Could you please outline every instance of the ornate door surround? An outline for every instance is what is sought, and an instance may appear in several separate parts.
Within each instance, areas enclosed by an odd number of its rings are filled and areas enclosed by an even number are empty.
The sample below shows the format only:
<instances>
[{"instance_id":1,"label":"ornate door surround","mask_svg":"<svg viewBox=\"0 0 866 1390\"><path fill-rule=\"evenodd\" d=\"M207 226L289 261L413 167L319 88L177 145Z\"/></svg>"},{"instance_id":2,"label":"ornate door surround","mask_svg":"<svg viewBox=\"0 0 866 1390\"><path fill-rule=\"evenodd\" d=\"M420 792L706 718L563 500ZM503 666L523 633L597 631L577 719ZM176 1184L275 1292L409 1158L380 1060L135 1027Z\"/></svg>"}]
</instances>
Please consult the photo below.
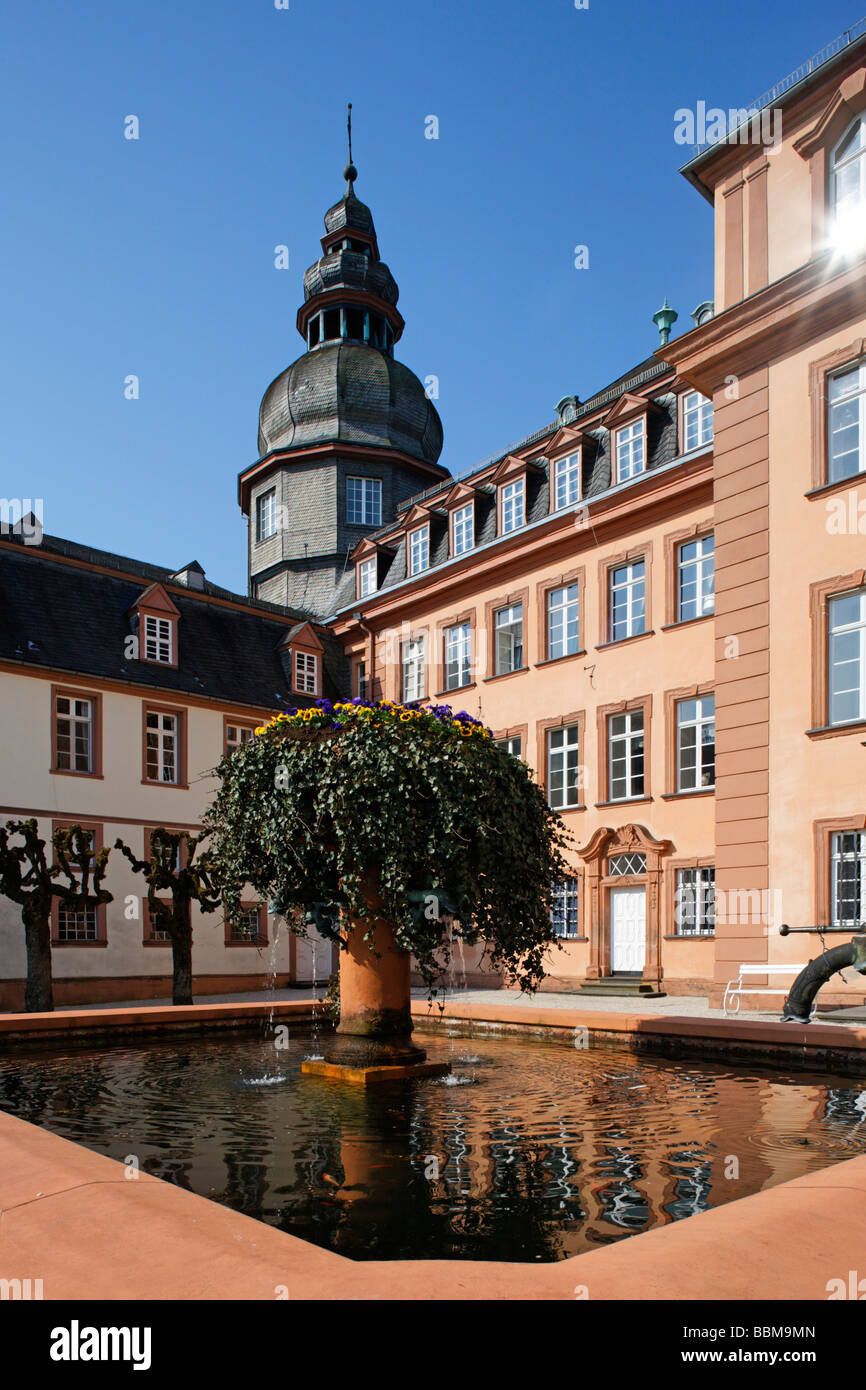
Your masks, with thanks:
<instances>
[{"instance_id":1,"label":"ornate door surround","mask_svg":"<svg viewBox=\"0 0 866 1390\"><path fill-rule=\"evenodd\" d=\"M656 984L662 980L660 907L663 859L673 848L671 840L656 840L643 825L630 823L616 829L601 827L592 836L584 848L577 852L586 865L586 884L588 907L589 962L586 973L587 980L606 978L611 974L609 889L613 887L644 886L646 890L646 958L643 973L643 980ZM617 855L641 854L645 861L645 872L625 876L609 874L609 861Z\"/></svg>"}]
</instances>

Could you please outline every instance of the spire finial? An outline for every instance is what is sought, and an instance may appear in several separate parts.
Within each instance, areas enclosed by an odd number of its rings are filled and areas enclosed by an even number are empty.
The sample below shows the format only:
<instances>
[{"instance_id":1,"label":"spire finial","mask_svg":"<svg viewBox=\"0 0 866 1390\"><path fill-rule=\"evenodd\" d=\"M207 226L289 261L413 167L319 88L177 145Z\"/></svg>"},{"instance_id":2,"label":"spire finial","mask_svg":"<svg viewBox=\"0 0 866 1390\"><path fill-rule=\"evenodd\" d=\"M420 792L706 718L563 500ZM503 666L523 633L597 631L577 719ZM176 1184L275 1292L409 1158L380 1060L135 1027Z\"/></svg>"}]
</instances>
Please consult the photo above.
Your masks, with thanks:
<instances>
[{"instance_id":1,"label":"spire finial","mask_svg":"<svg viewBox=\"0 0 866 1390\"><path fill-rule=\"evenodd\" d=\"M347 181L348 187L347 191L353 191L352 186L357 176L357 171L352 161L352 150L351 139L352 135L351 126L352 119L351 115L352 111L352 103L349 101L347 109L348 162L344 170L344 176Z\"/></svg>"}]
</instances>

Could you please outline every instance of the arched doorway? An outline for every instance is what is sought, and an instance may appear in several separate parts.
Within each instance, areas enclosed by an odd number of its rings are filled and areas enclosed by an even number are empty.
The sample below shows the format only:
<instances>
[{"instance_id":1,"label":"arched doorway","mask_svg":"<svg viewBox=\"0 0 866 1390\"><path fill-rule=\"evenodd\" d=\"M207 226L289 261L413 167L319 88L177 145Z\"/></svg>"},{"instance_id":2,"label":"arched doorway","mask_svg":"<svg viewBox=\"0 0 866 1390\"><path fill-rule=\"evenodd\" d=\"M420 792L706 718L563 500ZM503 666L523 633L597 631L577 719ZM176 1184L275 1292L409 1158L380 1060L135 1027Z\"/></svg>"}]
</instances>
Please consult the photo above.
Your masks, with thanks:
<instances>
[{"instance_id":1,"label":"arched doorway","mask_svg":"<svg viewBox=\"0 0 866 1390\"><path fill-rule=\"evenodd\" d=\"M673 848L670 840L656 840L643 825L628 824L616 829L601 827L579 853L587 866L586 884L590 946L585 989L592 992L629 993L658 993L663 976L660 943L660 909L662 860Z\"/></svg>"}]
</instances>

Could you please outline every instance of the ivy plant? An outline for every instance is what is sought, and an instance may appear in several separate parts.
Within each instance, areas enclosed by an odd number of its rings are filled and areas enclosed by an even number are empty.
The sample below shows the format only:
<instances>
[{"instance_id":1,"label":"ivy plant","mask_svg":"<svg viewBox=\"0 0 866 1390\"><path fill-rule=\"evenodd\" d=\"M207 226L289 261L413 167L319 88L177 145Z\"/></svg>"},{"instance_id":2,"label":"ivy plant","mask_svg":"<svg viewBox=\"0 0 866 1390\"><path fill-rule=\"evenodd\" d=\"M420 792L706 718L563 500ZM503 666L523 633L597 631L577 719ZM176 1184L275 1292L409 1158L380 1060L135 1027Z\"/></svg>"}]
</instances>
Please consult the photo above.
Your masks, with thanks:
<instances>
[{"instance_id":1,"label":"ivy plant","mask_svg":"<svg viewBox=\"0 0 866 1390\"><path fill-rule=\"evenodd\" d=\"M545 954L556 941L550 918L551 887L569 872L562 854L568 837L527 765L496 746L488 729L464 711L454 714L449 706L418 707L385 701L319 702L314 707L287 710L256 730L256 737L224 757L217 770L222 783L206 818L227 913L237 909L245 883L282 910L305 904L325 937L344 943L348 914L373 923L364 895L372 887L382 900L382 912L394 925L398 946L413 953L429 988L447 965L446 919L467 945L483 941L491 965L525 990L535 990L543 979Z\"/></svg>"}]
</instances>

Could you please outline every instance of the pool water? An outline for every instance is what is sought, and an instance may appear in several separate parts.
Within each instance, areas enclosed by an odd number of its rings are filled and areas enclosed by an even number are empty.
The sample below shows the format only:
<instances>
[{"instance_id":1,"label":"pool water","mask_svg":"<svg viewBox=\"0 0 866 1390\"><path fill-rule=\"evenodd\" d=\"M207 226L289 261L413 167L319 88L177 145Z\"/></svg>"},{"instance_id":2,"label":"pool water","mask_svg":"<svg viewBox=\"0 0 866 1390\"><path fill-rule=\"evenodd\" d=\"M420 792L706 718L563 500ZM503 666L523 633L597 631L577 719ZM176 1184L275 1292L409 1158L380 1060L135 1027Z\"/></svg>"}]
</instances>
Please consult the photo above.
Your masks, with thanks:
<instances>
[{"instance_id":1,"label":"pool water","mask_svg":"<svg viewBox=\"0 0 866 1390\"><path fill-rule=\"evenodd\" d=\"M261 1036L198 1038L0 1058L0 1108L30 1122L319 1245L356 1259L467 1258L528 1261L561 1259L736 1199L866 1151L866 1082L832 1076L646 1057L606 1046L581 1050L537 1041L419 1034L431 1060L451 1060L452 1075L369 1091L300 1074L301 1061L321 1050L315 1035L293 1034L282 1050Z\"/></svg>"}]
</instances>

